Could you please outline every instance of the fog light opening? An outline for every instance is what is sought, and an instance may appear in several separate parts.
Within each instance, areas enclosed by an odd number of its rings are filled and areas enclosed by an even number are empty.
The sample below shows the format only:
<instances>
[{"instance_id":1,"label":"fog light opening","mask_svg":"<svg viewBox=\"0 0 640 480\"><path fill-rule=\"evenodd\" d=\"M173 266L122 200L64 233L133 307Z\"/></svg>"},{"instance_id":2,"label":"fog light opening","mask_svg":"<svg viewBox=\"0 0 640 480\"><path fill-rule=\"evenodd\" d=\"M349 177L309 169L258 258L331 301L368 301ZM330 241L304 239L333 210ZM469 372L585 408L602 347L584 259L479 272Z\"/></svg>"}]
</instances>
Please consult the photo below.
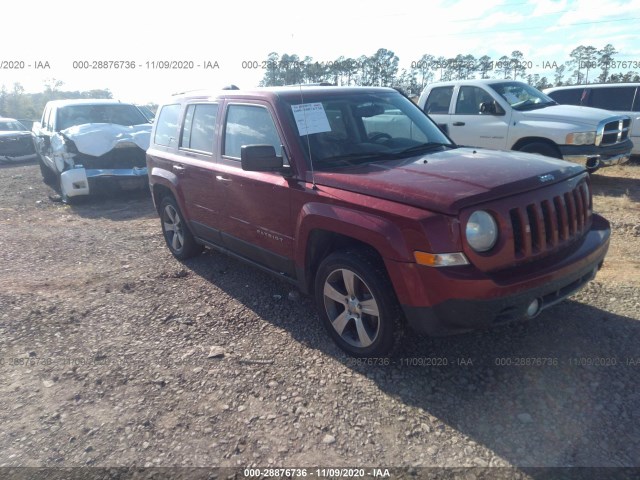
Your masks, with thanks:
<instances>
[{"instance_id":1,"label":"fog light opening","mask_svg":"<svg viewBox=\"0 0 640 480\"><path fill-rule=\"evenodd\" d=\"M587 159L586 164L586 168L588 169L592 169L599 168L600 166L600 159L597 157L592 157Z\"/></svg>"},{"instance_id":2,"label":"fog light opening","mask_svg":"<svg viewBox=\"0 0 640 480\"><path fill-rule=\"evenodd\" d=\"M532 318L536 316L540 313L542 305L542 303L541 299L534 299L528 306L526 311L527 317Z\"/></svg>"}]
</instances>

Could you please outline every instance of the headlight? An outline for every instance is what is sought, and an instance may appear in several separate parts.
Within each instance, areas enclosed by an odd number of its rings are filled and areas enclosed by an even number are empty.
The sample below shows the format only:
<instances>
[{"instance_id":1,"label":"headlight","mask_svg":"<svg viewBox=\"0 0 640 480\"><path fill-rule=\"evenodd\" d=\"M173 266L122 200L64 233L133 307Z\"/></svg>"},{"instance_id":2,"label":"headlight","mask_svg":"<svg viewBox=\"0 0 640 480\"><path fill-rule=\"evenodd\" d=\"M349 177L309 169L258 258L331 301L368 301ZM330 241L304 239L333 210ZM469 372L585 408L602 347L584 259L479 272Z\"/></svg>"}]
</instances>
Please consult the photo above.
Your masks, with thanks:
<instances>
[{"instance_id":1,"label":"headlight","mask_svg":"<svg viewBox=\"0 0 640 480\"><path fill-rule=\"evenodd\" d=\"M596 131L588 132L571 133L566 136L566 145L590 145L595 143L596 137Z\"/></svg>"},{"instance_id":2,"label":"headlight","mask_svg":"<svg viewBox=\"0 0 640 480\"><path fill-rule=\"evenodd\" d=\"M480 252L484 252L490 250L496 243L498 236L498 231L497 224L492 215L485 211L477 210L470 216L466 226L466 235L467 241L473 250Z\"/></svg>"}]
</instances>

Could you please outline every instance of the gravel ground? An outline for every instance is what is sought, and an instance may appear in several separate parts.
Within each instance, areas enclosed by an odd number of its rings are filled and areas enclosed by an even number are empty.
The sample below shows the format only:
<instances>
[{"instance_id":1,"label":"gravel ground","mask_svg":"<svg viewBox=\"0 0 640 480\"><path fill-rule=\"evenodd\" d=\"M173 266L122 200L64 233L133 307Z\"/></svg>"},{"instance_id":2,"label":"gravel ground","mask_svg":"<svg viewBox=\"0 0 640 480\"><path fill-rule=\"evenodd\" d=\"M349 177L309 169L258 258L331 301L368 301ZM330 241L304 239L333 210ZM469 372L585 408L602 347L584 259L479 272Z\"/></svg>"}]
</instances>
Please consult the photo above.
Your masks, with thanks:
<instances>
[{"instance_id":1,"label":"gravel ground","mask_svg":"<svg viewBox=\"0 0 640 480\"><path fill-rule=\"evenodd\" d=\"M167 251L150 198L143 193L96 199L71 207L51 200L52 190L42 183L37 165L2 166L0 174L0 467L154 466L167 467L316 467L362 466L397 467L510 467L523 478L539 477L531 467L640 467L640 260L640 164L612 168L593 176L596 208L614 223L612 247L602 272L585 290L531 321L449 338L407 338L405 348L386 364L370 364L347 357L331 343L315 315L311 300L293 291L289 285L223 255L207 251L200 257L182 264Z\"/></svg>"}]
</instances>

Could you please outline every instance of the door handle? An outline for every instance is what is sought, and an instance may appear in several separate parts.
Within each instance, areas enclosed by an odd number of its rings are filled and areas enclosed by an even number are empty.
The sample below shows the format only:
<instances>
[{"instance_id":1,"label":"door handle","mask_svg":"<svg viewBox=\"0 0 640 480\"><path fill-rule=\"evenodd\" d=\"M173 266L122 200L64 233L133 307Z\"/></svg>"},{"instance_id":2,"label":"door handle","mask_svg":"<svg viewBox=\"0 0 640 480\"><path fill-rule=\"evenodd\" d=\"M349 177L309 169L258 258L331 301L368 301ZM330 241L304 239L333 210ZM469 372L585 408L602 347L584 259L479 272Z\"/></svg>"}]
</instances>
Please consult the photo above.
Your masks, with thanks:
<instances>
[{"instance_id":1,"label":"door handle","mask_svg":"<svg viewBox=\"0 0 640 480\"><path fill-rule=\"evenodd\" d=\"M218 175L215 177L217 181L223 182L226 183L230 183L232 180L229 178L225 177L221 175Z\"/></svg>"},{"instance_id":2,"label":"door handle","mask_svg":"<svg viewBox=\"0 0 640 480\"><path fill-rule=\"evenodd\" d=\"M465 124L465 122L455 122L451 125L456 126L464 126Z\"/></svg>"},{"instance_id":3,"label":"door handle","mask_svg":"<svg viewBox=\"0 0 640 480\"><path fill-rule=\"evenodd\" d=\"M180 174L184 173L185 169L186 168L182 165L173 165L172 168L176 173Z\"/></svg>"}]
</instances>

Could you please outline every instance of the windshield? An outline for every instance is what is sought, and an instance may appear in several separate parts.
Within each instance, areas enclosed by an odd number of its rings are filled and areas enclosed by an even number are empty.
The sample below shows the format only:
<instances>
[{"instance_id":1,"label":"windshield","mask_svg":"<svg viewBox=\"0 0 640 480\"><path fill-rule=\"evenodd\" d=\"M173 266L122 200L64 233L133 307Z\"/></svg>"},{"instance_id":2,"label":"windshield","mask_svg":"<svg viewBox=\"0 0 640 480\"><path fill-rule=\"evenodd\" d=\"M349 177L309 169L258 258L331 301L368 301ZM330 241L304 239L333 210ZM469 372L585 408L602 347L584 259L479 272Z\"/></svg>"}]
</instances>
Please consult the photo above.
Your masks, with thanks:
<instances>
[{"instance_id":1,"label":"windshield","mask_svg":"<svg viewBox=\"0 0 640 480\"><path fill-rule=\"evenodd\" d=\"M510 82L506 83L499 83L488 85L494 90L511 105L513 109L521 111L527 110L531 110L557 104L554 100L538 90L526 84L519 82Z\"/></svg>"},{"instance_id":2,"label":"windshield","mask_svg":"<svg viewBox=\"0 0 640 480\"><path fill-rule=\"evenodd\" d=\"M149 123L137 107L129 104L118 104L96 105L86 104L88 105L74 105L58 108L57 127L58 131L74 126L90 123L109 123L127 126L143 124Z\"/></svg>"},{"instance_id":3,"label":"windshield","mask_svg":"<svg viewBox=\"0 0 640 480\"><path fill-rule=\"evenodd\" d=\"M26 131L27 129L26 127L19 122L14 120L9 120L11 121L0 121L0 131Z\"/></svg>"},{"instance_id":4,"label":"windshield","mask_svg":"<svg viewBox=\"0 0 640 480\"><path fill-rule=\"evenodd\" d=\"M453 147L450 141L427 116L408 99L396 92L368 93L338 93L327 92L322 94L304 95L304 103L298 97L288 97L287 106L291 120L296 124L294 128L299 135L301 147L309 160L309 152L315 169L319 169L350 165L371 161L403 158L433 150Z\"/></svg>"}]
</instances>

